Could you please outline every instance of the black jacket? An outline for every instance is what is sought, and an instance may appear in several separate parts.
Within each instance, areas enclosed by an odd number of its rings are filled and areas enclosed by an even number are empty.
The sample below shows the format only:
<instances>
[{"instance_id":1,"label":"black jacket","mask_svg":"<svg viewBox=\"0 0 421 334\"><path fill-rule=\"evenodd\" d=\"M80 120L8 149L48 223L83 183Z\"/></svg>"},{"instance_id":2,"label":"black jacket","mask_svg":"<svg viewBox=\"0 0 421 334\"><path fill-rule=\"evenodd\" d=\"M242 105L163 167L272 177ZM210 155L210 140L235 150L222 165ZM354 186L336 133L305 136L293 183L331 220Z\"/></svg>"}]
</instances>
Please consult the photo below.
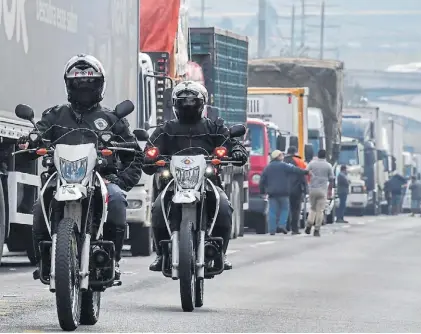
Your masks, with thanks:
<instances>
[{"instance_id":1,"label":"black jacket","mask_svg":"<svg viewBox=\"0 0 421 334\"><path fill-rule=\"evenodd\" d=\"M293 173L288 176L288 177L290 193L291 195L295 195L299 196L304 193L306 193L306 186L307 184L305 175L301 174ZM296 162L294 158L296 158L300 159L302 158L296 155L286 155L283 161L286 163L291 164L294 166L298 167Z\"/></svg>"},{"instance_id":2,"label":"black jacket","mask_svg":"<svg viewBox=\"0 0 421 334\"><path fill-rule=\"evenodd\" d=\"M150 140L159 150L161 155L173 155L183 149L190 148L203 148L211 155L215 148L222 145L225 139L229 137L229 131L227 127L223 125L223 120L219 118L214 122L206 117L195 124L182 124L177 120L172 120L167 122L156 128L153 134L151 135ZM248 153L244 146L240 144L237 140L232 139L228 139L223 146L227 148L229 156L234 151L240 151L244 153L245 157L248 157ZM179 154L185 155L190 154L207 154L202 150L196 149L185 150ZM156 168L152 165L143 167L144 172L150 175L156 172ZM149 142L145 147L150 147ZM242 162L243 166L247 160Z\"/></svg>"},{"instance_id":3,"label":"black jacket","mask_svg":"<svg viewBox=\"0 0 421 334\"><path fill-rule=\"evenodd\" d=\"M66 135L71 129L86 128L98 131L106 131L115 123L114 127L110 130L116 135L111 140L118 142L135 142L135 137L130 133L129 125L126 119L119 120L111 110L100 105L87 112L80 114L75 113L69 104L55 106L44 111L41 120L37 123L37 127L43 135L43 138L50 140L52 142L57 140L62 137L57 143L63 144L72 145L96 142L96 137L88 131L75 131ZM142 155L129 152L124 152L120 151L108 160L107 166L100 173L125 191L130 191L139 181L141 176L143 159Z\"/></svg>"}]
</instances>

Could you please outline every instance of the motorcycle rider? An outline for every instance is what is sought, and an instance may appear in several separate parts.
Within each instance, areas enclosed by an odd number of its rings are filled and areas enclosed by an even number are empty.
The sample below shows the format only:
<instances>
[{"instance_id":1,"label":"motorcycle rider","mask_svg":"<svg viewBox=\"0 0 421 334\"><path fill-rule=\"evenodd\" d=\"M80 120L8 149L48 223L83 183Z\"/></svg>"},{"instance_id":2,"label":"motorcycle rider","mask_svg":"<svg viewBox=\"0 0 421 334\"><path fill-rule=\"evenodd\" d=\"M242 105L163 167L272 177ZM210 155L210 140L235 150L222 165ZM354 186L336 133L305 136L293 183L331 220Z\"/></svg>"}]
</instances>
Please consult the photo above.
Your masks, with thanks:
<instances>
[{"instance_id":1,"label":"motorcycle rider","mask_svg":"<svg viewBox=\"0 0 421 334\"><path fill-rule=\"evenodd\" d=\"M175 155L178 151L188 148L202 148L211 154L216 147L221 146L229 134L228 128L223 125L224 121L219 117L215 122L205 117L205 110L208 99L208 92L204 86L196 82L184 81L175 86L172 95L172 101L173 109L176 119L165 123L156 128L149 141L159 149L161 155ZM161 271L162 265L162 252L159 242L169 238L161 208L161 195L157 196L152 208L152 226L157 256L155 260L150 266L150 271ZM224 238L223 252L226 253L231 233L232 217L233 210L227 196L221 188L217 187L220 197L219 211L212 235ZM228 150L228 154L241 165L246 164L248 157L248 152L237 140L229 139L223 144ZM143 166L144 172L150 175L154 174L157 169L153 166ZM232 265L224 255L224 270L232 269ZM177 220L177 210L171 210L173 220ZM206 200L211 202L216 200L210 195ZM210 210L215 209L214 205L210 204ZM202 150L195 154L204 154ZM148 142L145 149L151 146ZM184 150L184 155L188 151ZM149 163L145 159L145 164Z\"/></svg>"},{"instance_id":2,"label":"motorcycle rider","mask_svg":"<svg viewBox=\"0 0 421 334\"><path fill-rule=\"evenodd\" d=\"M83 134L79 131L75 131L66 135L71 129L86 128L96 131L108 130L115 123L111 130L114 134L113 140L119 142L134 142L135 138L131 133L126 119L119 120L113 112L99 103L103 100L106 84L105 71L99 60L92 56L80 54L71 58L65 66L64 77L69 104L57 105L43 112L41 120L37 122L37 129L43 134L43 138L52 141L59 139L61 144L73 144L78 141ZM121 277L118 263L120 259L125 235L126 221L126 193L139 182L142 171L143 153L120 152L109 160L105 168L101 172L107 187L109 195L107 224L103 236L115 243L116 281ZM39 267L40 257L39 242L50 238L46 226L39 198L34 204L33 213L33 239L35 251L35 259ZM30 146L28 136L19 138L18 144L20 149L25 149ZM40 274L38 267L34 272L34 279L39 279ZM118 157L122 168L117 168ZM48 199L52 199L52 191Z\"/></svg>"}]
</instances>

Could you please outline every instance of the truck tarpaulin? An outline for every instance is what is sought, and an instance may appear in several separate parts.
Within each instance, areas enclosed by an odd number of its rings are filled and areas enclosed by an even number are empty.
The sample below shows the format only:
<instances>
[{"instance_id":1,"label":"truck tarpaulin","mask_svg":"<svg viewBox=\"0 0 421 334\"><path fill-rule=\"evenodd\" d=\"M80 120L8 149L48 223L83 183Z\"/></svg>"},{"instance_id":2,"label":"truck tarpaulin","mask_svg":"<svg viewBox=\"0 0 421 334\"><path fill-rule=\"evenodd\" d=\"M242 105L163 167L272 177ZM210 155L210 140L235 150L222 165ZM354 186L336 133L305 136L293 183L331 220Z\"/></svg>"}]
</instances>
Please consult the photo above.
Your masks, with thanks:
<instances>
[{"instance_id":1,"label":"truck tarpaulin","mask_svg":"<svg viewBox=\"0 0 421 334\"><path fill-rule=\"evenodd\" d=\"M340 143L341 119L343 92L343 63L339 61L295 58L274 58L270 59L254 59L249 61L248 72L248 87L281 87L285 88L294 87L309 87L308 107L322 109L325 126L327 152L332 153L332 143Z\"/></svg>"},{"instance_id":2,"label":"truck tarpaulin","mask_svg":"<svg viewBox=\"0 0 421 334\"><path fill-rule=\"evenodd\" d=\"M142 0L140 4L140 50L143 52L155 52L157 51L173 53L174 49L174 45L177 33L179 18L180 0Z\"/></svg>"}]
</instances>

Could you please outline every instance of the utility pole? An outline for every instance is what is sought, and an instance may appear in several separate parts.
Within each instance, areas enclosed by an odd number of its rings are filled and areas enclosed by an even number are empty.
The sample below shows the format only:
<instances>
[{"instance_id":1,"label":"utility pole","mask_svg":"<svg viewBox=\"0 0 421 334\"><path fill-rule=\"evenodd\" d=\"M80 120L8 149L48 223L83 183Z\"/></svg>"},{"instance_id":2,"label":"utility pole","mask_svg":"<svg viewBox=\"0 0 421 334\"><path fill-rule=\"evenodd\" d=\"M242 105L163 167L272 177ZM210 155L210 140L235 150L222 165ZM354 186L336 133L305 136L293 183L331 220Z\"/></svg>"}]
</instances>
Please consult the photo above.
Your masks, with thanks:
<instances>
[{"instance_id":1,"label":"utility pole","mask_svg":"<svg viewBox=\"0 0 421 334\"><path fill-rule=\"evenodd\" d=\"M321 6L321 15L320 34L320 59L323 59L324 53L324 38L325 20L325 3L326 2L322 1Z\"/></svg>"},{"instance_id":2,"label":"utility pole","mask_svg":"<svg viewBox=\"0 0 421 334\"><path fill-rule=\"evenodd\" d=\"M301 48L304 48L305 44L305 0L301 0Z\"/></svg>"},{"instance_id":3,"label":"utility pole","mask_svg":"<svg viewBox=\"0 0 421 334\"><path fill-rule=\"evenodd\" d=\"M290 56L293 57L295 52L295 5L292 6L291 21L291 29L290 46Z\"/></svg>"},{"instance_id":4,"label":"utility pole","mask_svg":"<svg viewBox=\"0 0 421 334\"><path fill-rule=\"evenodd\" d=\"M263 58L265 56L266 52L266 27L267 9L266 0L259 0L258 17L258 56L259 58Z\"/></svg>"},{"instance_id":5,"label":"utility pole","mask_svg":"<svg viewBox=\"0 0 421 334\"><path fill-rule=\"evenodd\" d=\"M201 0L201 27L204 27L205 25L205 0Z\"/></svg>"}]
</instances>

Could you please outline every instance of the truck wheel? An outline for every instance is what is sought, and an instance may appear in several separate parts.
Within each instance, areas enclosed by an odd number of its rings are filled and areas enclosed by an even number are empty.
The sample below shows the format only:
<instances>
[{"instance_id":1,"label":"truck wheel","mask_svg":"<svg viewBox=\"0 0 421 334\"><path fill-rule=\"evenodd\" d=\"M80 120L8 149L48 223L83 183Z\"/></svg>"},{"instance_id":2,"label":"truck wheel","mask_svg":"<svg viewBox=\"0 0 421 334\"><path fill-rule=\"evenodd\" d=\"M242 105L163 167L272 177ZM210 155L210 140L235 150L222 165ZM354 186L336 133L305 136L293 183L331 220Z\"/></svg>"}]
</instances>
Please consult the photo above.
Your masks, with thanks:
<instances>
[{"instance_id":1,"label":"truck wheel","mask_svg":"<svg viewBox=\"0 0 421 334\"><path fill-rule=\"evenodd\" d=\"M144 226L140 224L129 224L129 232L131 251L132 256L150 256L152 253L153 245L152 247L151 226Z\"/></svg>"},{"instance_id":2,"label":"truck wheel","mask_svg":"<svg viewBox=\"0 0 421 334\"><path fill-rule=\"evenodd\" d=\"M254 217L256 220L255 224L255 228L256 234L267 234L268 232L268 215L259 213L260 214L255 214L255 217Z\"/></svg>"},{"instance_id":3,"label":"truck wheel","mask_svg":"<svg viewBox=\"0 0 421 334\"><path fill-rule=\"evenodd\" d=\"M231 239L236 239L238 236L240 232L241 214L242 207L241 206L241 202L240 191L238 182L235 180L231 183L230 200L232 206L234 210L232 216L232 220Z\"/></svg>"},{"instance_id":4,"label":"truck wheel","mask_svg":"<svg viewBox=\"0 0 421 334\"><path fill-rule=\"evenodd\" d=\"M3 191L2 182L0 182L0 265L1 263L5 238L6 225L5 212L5 200Z\"/></svg>"},{"instance_id":5,"label":"truck wheel","mask_svg":"<svg viewBox=\"0 0 421 334\"><path fill-rule=\"evenodd\" d=\"M14 224L10 226L10 231L9 236L7 240L7 246L9 251L12 252L23 252L27 250L27 240L26 236L28 232L31 236L32 231L31 226L28 225ZM26 229L26 227L29 227L29 233Z\"/></svg>"}]
</instances>

